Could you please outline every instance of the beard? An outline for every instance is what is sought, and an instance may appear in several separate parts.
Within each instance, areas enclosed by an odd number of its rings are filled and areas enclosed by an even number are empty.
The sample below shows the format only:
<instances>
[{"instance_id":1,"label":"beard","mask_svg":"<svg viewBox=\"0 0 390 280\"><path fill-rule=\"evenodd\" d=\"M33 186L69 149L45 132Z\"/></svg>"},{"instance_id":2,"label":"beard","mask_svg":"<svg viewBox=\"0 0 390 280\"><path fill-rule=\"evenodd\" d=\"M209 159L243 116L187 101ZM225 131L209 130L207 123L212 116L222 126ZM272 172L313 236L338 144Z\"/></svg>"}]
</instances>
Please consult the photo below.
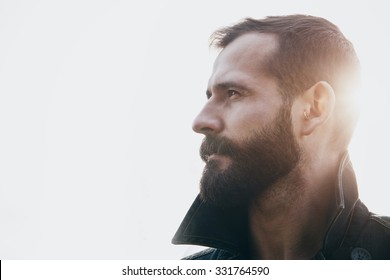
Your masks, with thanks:
<instances>
[{"instance_id":1,"label":"beard","mask_svg":"<svg viewBox=\"0 0 390 280\"><path fill-rule=\"evenodd\" d=\"M280 179L286 176L296 167L300 160L302 152L298 144L295 139L292 129L291 112L290 108L283 105L275 118L261 130L252 132L242 143L237 143L225 137L211 135L207 135L203 141L200 150L201 159L206 163L200 183L200 196L203 201L222 208L243 207L250 205L251 201L260 196L269 189L276 182ZM220 163L217 159L209 158L213 154L223 156L228 158L229 162L228 166L222 169Z\"/></svg>"}]
</instances>

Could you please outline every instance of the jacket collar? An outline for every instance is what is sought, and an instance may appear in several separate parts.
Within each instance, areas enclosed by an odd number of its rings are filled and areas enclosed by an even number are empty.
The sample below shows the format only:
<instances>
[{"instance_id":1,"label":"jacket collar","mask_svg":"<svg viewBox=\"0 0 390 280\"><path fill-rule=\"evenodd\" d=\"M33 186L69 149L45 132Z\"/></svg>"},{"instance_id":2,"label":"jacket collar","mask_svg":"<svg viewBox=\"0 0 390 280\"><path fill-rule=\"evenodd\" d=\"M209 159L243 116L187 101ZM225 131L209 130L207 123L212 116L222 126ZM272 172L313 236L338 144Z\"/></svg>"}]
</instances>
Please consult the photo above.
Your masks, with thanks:
<instances>
[{"instance_id":1,"label":"jacket collar","mask_svg":"<svg viewBox=\"0 0 390 280\"><path fill-rule=\"evenodd\" d=\"M248 225L246 209L222 209L203 202L198 195L185 217L172 240L172 244L188 244L204 246L216 248L228 251L235 255L243 256L247 255L248 245ZM346 153L343 157L339 166L337 183L335 187L335 215L328 229L323 246L322 253L325 257L341 246L346 233L354 206L358 199L358 193L356 179L348 153Z\"/></svg>"},{"instance_id":2,"label":"jacket collar","mask_svg":"<svg viewBox=\"0 0 390 280\"><path fill-rule=\"evenodd\" d=\"M354 209L359 197L355 174L348 154L346 153L342 159L338 171L338 179L335 190L336 190L335 198L336 204L336 213L324 239L323 252L326 257L330 255L341 246L348 230Z\"/></svg>"}]
</instances>

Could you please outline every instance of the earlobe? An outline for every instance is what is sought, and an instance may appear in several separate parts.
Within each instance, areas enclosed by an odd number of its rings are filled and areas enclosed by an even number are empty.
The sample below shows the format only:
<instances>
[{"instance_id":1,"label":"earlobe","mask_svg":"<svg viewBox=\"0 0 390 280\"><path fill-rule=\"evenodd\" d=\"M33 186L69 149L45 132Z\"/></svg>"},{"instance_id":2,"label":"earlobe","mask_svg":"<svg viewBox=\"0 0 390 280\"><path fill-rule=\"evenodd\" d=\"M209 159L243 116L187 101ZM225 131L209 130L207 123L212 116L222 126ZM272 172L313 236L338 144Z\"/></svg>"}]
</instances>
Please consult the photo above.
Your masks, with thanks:
<instances>
[{"instance_id":1,"label":"earlobe","mask_svg":"<svg viewBox=\"0 0 390 280\"><path fill-rule=\"evenodd\" d=\"M309 135L327 121L332 114L335 104L335 94L333 89L331 85L324 81L320 81L315 84L304 93L305 107L302 113L303 120L302 133L304 135Z\"/></svg>"}]
</instances>

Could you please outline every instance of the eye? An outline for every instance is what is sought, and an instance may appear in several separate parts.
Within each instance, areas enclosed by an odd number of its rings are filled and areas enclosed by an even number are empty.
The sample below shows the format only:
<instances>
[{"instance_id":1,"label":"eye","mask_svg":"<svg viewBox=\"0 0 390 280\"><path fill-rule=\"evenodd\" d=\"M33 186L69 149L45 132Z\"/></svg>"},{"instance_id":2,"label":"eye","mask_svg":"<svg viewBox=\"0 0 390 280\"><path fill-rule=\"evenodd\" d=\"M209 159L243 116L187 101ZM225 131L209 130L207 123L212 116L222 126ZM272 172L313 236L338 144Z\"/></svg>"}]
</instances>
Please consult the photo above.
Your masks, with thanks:
<instances>
[{"instance_id":1,"label":"eye","mask_svg":"<svg viewBox=\"0 0 390 280\"><path fill-rule=\"evenodd\" d=\"M227 94L230 99L234 99L240 97L240 93L238 91L234 90L229 90L228 89Z\"/></svg>"}]
</instances>

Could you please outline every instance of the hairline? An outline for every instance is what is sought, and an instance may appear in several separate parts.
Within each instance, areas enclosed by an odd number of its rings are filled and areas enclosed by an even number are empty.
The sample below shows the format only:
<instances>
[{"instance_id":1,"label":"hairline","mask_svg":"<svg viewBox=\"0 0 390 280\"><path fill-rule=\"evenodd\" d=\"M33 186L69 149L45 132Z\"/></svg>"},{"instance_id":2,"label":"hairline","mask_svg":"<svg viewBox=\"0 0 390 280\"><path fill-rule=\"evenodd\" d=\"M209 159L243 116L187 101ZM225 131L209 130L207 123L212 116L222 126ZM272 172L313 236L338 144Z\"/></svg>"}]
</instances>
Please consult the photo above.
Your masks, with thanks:
<instances>
[{"instance_id":1,"label":"hairline","mask_svg":"<svg viewBox=\"0 0 390 280\"><path fill-rule=\"evenodd\" d=\"M281 37L279 33L274 32L254 30L249 30L237 36L226 44L221 45L221 38L214 38L215 34L221 30L216 30L210 37L210 47L215 49L221 53L224 49L230 45L235 41L244 36L249 34L260 35L265 34L273 37L275 45L273 49L269 51L269 55L261 60L261 64L258 68L260 72L274 79L277 83L278 91L282 98L284 105L288 105L291 106L293 101L297 96L296 94L291 94L288 87L283 85L281 81L281 78L272 71L272 66L274 62L278 57L281 51L281 46L280 41Z\"/></svg>"}]
</instances>

